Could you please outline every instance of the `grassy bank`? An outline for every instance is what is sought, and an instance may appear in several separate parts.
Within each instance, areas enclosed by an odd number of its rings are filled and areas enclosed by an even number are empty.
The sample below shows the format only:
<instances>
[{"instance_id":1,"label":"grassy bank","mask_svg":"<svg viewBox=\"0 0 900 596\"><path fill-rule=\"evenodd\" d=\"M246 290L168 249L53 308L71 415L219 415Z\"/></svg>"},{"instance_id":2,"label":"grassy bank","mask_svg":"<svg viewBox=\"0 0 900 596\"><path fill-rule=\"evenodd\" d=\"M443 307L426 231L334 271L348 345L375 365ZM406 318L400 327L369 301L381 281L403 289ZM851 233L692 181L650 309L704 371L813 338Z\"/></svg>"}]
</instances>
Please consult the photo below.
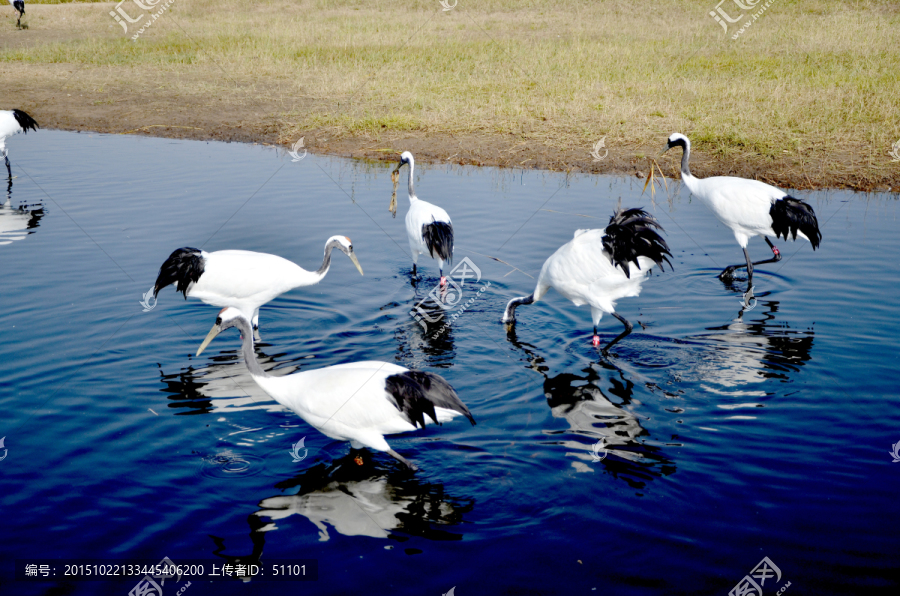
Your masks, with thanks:
<instances>
[{"instance_id":1,"label":"grassy bank","mask_svg":"<svg viewBox=\"0 0 900 596\"><path fill-rule=\"evenodd\" d=\"M622 171L641 167L642 157L660 148L669 132L680 131L690 135L701 158L698 174L737 172L800 186L900 187L900 166L887 153L900 137L900 4L886 0L852 2L776 0L734 41L738 22L725 33L709 14L716 1L652 0L607 1L461 0L453 10L443 11L437 0L293 1L178 0L134 42L108 14L115 4L29 5L29 30L16 32L10 10L0 25L0 86L8 90L3 101L28 106L30 89L61 90L80 111L95 106L109 116L118 102L189 106L214 113L220 105L247 110L247 123L261 135L286 145L305 135L308 145L354 143L387 151L409 136L445 145L432 156L513 165ZM590 149L604 135L609 158L594 163ZM728 0L722 5L733 18L743 13ZM141 11L126 3L132 16Z\"/></svg>"}]
</instances>

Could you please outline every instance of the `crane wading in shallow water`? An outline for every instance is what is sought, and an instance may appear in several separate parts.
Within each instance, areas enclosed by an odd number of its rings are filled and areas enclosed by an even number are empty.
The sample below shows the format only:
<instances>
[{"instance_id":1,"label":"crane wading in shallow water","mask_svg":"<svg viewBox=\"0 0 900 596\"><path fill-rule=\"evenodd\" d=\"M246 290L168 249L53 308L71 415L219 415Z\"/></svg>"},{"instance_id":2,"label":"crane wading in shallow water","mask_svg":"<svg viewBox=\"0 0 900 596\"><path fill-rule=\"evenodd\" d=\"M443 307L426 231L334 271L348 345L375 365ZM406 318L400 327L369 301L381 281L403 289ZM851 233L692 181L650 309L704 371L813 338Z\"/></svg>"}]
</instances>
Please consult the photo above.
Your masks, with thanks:
<instances>
[{"instance_id":1,"label":"crane wading in shallow water","mask_svg":"<svg viewBox=\"0 0 900 596\"><path fill-rule=\"evenodd\" d=\"M12 178L11 167L5 142L7 138L20 133L26 133L30 130L35 130L40 127L35 120L28 114L22 110L14 109L12 110L0 110L0 153L3 157L8 171L8 176L11 181Z\"/></svg>"},{"instance_id":2,"label":"crane wading in shallow water","mask_svg":"<svg viewBox=\"0 0 900 596\"><path fill-rule=\"evenodd\" d=\"M746 263L726 267L718 277L724 281L732 279L737 268L748 268L748 295L752 295L753 266L781 261L781 254L767 236L791 238L795 241L798 236L809 241L814 251L819 245L822 238L815 213L811 206L775 187L759 181L735 177L720 176L701 179L694 177L689 171L690 141L684 134L673 133L660 155L674 147L682 147L681 177L690 192L704 202L719 220L732 230L737 241L743 250ZM763 237L773 253L773 257L767 260L752 262L747 248L749 239L758 235Z\"/></svg>"},{"instance_id":3,"label":"crane wading in shallow water","mask_svg":"<svg viewBox=\"0 0 900 596\"><path fill-rule=\"evenodd\" d=\"M502 321L512 326L515 322L516 307L540 301L551 287L578 306L590 304L594 327L593 346L599 346L600 340L596 330L604 312L610 314L625 325L625 330L605 346L602 352L607 356L609 348L633 331L631 323L615 312L616 301L622 298L639 296L642 285L654 264L663 267L663 262L671 264L666 256L672 256L665 241L654 229L663 230L653 218L640 208L616 211L605 229L577 230L572 240L561 247L544 262L534 291L530 296L515 298L508 303Z\"/></svg>"},{"instance_id":4,"label":"crane wading in shallow water","mask_svg":"<svg viewBox=\"0 0 900 596\"><path fill-rule=\"evenodd\" d=\"M362 275L363 271L354 252L350 239L344 236L333 236L326 242L323 263L317 271L307 271L290 261L275 255L239 250L225 250L208 253L199 249L188 247L176 249L161 266L153 291L154 298L161 289L171 284L176 284L176 291L182 292L185 298L192 297L217 307L233 307L241 311L251 323L257 340L260 341L258 317L260 307L283 293L296 288L316 284L326 275L330 267L332 249L337 248L348 256Z\"/></svg>"},{"instance_id":5,"label":"crane wading in shallow water","mask_svg":"<svg viewBox=\"0 0 900 596\"><path fill-rule=\"evenodd\" d=\"M197 352L198 356L217 335L228 328L236 327L242 335L242 355L254 381L277 402L291 410L316 429L332 439L350 442L352 449L357 450L366 447L389 454L413 470L418 468L390 447L383 436L414 431L419 425L424 429L427 418L439 425L462 414L475 426L474 418L447 381L437 374L409 369L388 362L366 361L343 364L276 377L264 371L256 359L249 320L237 308L224 308L219 314L214 325ZM361 465L363 459L357 455L356 462Z\"/></svg>"},{"instance_id":6,"label":"crane wading in shallow water","mask_svg":"<svg viewBox=\"0 0 900 596\"><path fill-rule=\"evenodd\" d=\"M401 155L397 170L407 163L409 167L408 189L410 205L405 221L413 262L412 276L416 276L418 256L422 254L427 254L438 260L440 273L440 285L444 286L446 282L443 272L444 261L452 262L454 240L452 223L449 216L445 210L437 206L417 198L415 194L413 185L414 167L414 156L408 151L404 151Z\"/></svg>"}]
</instances>

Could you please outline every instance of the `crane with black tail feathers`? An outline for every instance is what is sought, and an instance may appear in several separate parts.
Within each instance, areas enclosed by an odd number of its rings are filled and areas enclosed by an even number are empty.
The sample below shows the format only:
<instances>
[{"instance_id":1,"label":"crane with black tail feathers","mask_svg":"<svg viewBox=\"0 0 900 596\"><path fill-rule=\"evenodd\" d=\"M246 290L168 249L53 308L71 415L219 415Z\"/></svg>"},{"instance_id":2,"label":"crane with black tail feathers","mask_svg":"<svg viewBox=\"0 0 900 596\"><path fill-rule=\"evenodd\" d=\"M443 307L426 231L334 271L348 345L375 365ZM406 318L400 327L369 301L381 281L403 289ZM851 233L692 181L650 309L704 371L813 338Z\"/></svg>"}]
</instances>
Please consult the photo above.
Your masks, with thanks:
<instances>
[{"instance_id":1,"label":"crane with black tail feathers","mask_svg":"<svg viewBox=\"0 0 900 596\"><path fill-rule=\"evenodd\" d=\"M161 266L153 290L154 298L162 288L172 284L187 298L197 298L208 304L220 307L235 307L251 322L257 341L260 341L259 330L259 308L283 293L298 287L313 285L325 277L330 267L332 250L336 248L348 256L362 275L363 271L353 250L353 246L349 238L344 236L333 236L326 241L324 258L319 270L308 271L279 256L242 250L222 250L209 253L195 248L187 247L175 249Z\"/></svg>"},{"instance_id":2,"label":"crane with black tail feathers","mask_svg":"<svg viewBox=\"0 0 900 596\"><path fill-rule=\"evenodd\" d=\"M15 11L19 13L17 23L17 27L21 27L21 19L25 13L25 9L24 0L9 0L9 2L13 7Z\"/></svg>"},{"instance_id":3,"label":"crane with black tail feathers","mask_svg":"<svg viewBox=\"0 0 900 596\"><path fill-rule=\"evenodd\" d=\"M11 181L12 178L11 167L5 142L7 138L20 133L26 133L30 130L35 130L40 127L35 120L28 114L22 110L16 109L11 110L0 110L0 153L3 157L8 171L8 176Z\"/></svg>"},{"instance_id":4,"label":"crane with black tail feathers","mask_svg":"<svg viewBox=\"0 0 900 596\"><path fill-rule=\"evenodd\" d=\"M366 447L377 451L386 452L413 470L418 468L390 447L383 435L413 432L420 426L424 429L427 421L439 425L461 415L475 425L474 418L451 385L441 376L428 372L407 369L393 363L374 361L354 362L280 376L269 375L258 363L254 349L250 321L236 308L225 308L220 311L215 323L197 353L199 355L218 334L231 327L236 327L242 335L242 354L253 380L277 402L291 410L320 432L335 440L349 441L352 449L357 450ZM362 466L363 459L357 455L356 462Z\"/></svg>"},{"instance_id":5,"label":"crane with black tail feathers","mask_svg":"<svg viewBox=\"0 0 900 596\"><path fill-rule=\"evenodd\" d=\"M410 205L405 221L413 263L412 276L416 275L418 258L420 254L427 254L438 260L441 286L446 285L446 279L443 275L443 267L445 262L452 263L454 243L453 228L450 218L445 210L437 206L417 198L414 189L414 156L408 151L404 151L401 155L397 170L404 165L409 165L408 189Z\"/></svg>"},{"instance_id":6,"label":"crane with black tail feathers","mask_svg":"<svg viewBox=\"0 0 900 596\"><path fill-rule=\"evenodd\" d=\"M745 263L726 267L719 275L720 280L727 281L733 279L735 270L746 267L748 274L748 296L752 296L753 287L752 282L753 266L781 261L781 253L767 236L796 240L798 236L809 241L814 251L820 244L822 237L814 210L809 204L790 196L781 189L759 181L735 177L720 176L700 179L691 174L689 164L691 144L687 137L679 133L673 133L669 138L660 155L675 147L682 147L681 177L690 192L704 202L717 218L732 231L745 256ZM747 248L750 238L761 235L772 251L773 257L766 260L752 262Z\"/></svg>"},{"instance_id":7,"label":"crane with black tail feathers","mask_svg":"<svg viewBox=\"0 0 900 596\"><path fill-rule=\"evenodd\" d=\"M611 314L625 326L625 330L602 349L603 354L608 355L609 348L633 331L631 323L615 311L616 302L621 298L638 296L642 285L654 264L663 269L663 263L671 264L668 258L671 254L665 241L656 230L664 231L654 218L640 208L619 209L610 219L609 225L605 229L577 230L572 240L561 247L546 260L542 268L534 291L531 295L512 299L507 306L501 322L511 325L515 324L515 311L518 306L533 303L542 299L551 287L578 306L590 304L594 328L592 343L596 348L601 343L596 329L604 313Z\"/></svg>"}]
</instances>

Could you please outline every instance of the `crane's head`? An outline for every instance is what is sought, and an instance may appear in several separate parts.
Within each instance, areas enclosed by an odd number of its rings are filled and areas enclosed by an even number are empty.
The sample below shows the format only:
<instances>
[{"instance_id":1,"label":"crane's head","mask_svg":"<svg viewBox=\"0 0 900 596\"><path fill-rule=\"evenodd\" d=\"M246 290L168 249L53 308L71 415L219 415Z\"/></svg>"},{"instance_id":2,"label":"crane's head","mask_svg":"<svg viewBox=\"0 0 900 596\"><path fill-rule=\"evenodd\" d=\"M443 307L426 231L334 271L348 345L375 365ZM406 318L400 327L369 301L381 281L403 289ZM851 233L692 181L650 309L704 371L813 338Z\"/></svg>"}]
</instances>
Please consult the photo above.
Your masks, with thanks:
<instances>
[{"instance_id":1,"label":"crane's head","mask_svg":"<svg viewBox=\"0 0 900 596\"><path fill-rule=\"evenodd\" d=\"M689 150L690 146L690 142L686 136L680 133L674 133L668 138L667 145L663 149L659 155L663 154L674 147L681 147L685 152Z\"/></svg>"},{"instance_id":2,"label":"crane's head","mask_svg":"<svg viewBox=\"0 0 900 596\"><path fill-rule=\"evenodd\" d=\"M247 333L252 335L252 331L250 322L241 311L233 307L226 307L219 312L215 323L198 350L196 355L199 356L213 339L224 330L233 327L238 327L242 334Z\"/></svg>"},{"instance_id":3,"label":"crane's head","mask_svg":"<svg viewBox=\"0 0 900 596\"><path fill-rule=\"evenodd\" d=\"M354 252L352 243L349 237L337 235L330 237L326 243L326 252L333 248L337 248L347 255L357 268L361 275L364 275L363 270L360 265Z\"/></svg>"},{"instance_id":4,"label":"crane's head","mask_svg":"<svg viewBox=\"0 0 900 596\"><path fill-rule=\"evenodd\" d=\"M411 167L414 163L414 159L412 154L408 151L405 151L401 154L397 169L408 163Z\"/></svg>"}]
</instances>

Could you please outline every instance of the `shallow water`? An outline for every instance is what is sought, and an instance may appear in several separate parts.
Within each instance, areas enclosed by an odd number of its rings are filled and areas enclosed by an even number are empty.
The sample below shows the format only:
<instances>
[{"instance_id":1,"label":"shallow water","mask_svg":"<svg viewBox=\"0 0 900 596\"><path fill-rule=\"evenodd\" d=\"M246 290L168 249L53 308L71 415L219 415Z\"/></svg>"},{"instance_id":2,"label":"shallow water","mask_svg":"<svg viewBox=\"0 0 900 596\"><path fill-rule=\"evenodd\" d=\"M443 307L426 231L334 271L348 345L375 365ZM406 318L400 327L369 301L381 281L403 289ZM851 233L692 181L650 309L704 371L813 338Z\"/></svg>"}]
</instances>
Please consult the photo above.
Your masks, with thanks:
<instances>
[{"instance_id":1,"label":"shallow water","mask_svg":"<svg viewBox=\"0 0 900 596\"><path fill-rule=\"evenodd\" d=\"M726 285L715 278L720 268L743 260L732 234L682 188L642 197L643 180L418 164L417 194L446 208L454 219L457 264L466 256L482 277L461 287L464 312L441 334L441 322L424 329L409 314L437 284L437 267L425 260L417 287L410 284L403 170L396 220L388 211L391 166L309 155L297 163L282 151L254 146L42 131L10 141L15 181L0 214L0 374L0 436L4 437L0 581L10 594L126 594L137 581L27 583L14 580L14 559L63 558L235 561L316 558L319 580L292 588L310 593L473 594L726 594L765 556L782 572L762 585L767 595L790 583L787 593L858 593L896 586L899 469L888 452L900 438L895 320L899 253L897 196L836 192L796 193L815 207L824 238L820 249L782 241L783 262L755 270L757 305L738 318L744 282ZM362 468L346 463L347 445L329 440L260 392L239 359L237 332L224 333L198 358L192 356L215 319L216 309L166 289L147 313L140 303L166 256L179 246L270 251L315 269L327 237L350 235L366 276L338 253L321 285L289 292L260 311L263 367L283 374L357 360L384 360L439 373L452 383L479 423L454 422L390 439L392 446L422 468L414 476L380 453ZM603 227L619 200L653 212L665 228L675 271L653 272L640 297L621 300L618 311L636 325L607 360L591 347L591 314L552 291L542 303L520 308L513 335L498 321L509 298L530 293L543 261L579 228ZM283 584L192 582L187 594L248 594L284 589ZM618 321L605 316L599 332L607 342L622 330ZM291 447L303 438L307 456L295 463ZM751 254L767 259L765 243L753 240Z\"/></svg>"}]
</instances>

